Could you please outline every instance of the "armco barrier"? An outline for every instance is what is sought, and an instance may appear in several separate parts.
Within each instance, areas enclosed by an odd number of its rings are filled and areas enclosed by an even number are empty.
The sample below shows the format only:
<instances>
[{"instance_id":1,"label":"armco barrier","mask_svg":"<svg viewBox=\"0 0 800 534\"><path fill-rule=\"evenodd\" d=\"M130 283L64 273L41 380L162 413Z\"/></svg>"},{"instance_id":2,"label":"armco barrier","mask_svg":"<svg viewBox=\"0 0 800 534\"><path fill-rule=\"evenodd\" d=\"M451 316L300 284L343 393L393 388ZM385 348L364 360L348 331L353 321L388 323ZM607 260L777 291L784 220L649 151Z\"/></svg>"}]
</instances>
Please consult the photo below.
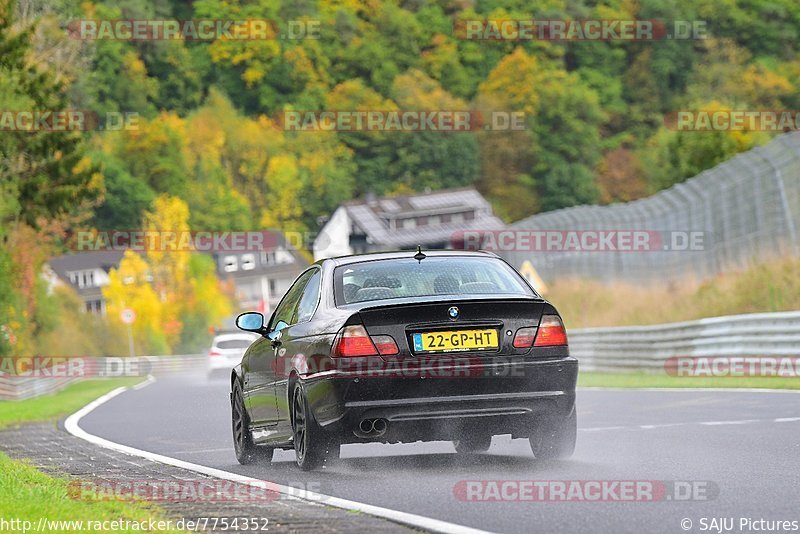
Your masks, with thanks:
<instances>
[{"instance_id":1,"label":"armco barrier","mask_svg":"<svg viewBox=\"0 0 800 534\"><path fill-rule=\"evenodd\" d=\"M0 400L22 400L58 391L70 384L86 379L88 377L76 376L37 377L15 376L0 372ZM143 356L132 359L128 358L117 358L116 360L130 364L135 361L136 365L127 365L124 376L141 376L152 374L156 376L171 373L205 368L205 355L173 355L171 356ZM85 359L100 361L107 360L101 357Z\"/></svg>"},{"instance_id":2,"label":"armco barrier","mask_svg":"<svg viewBox=\"0 0 800 534\"><path fill-rule=\"evenodd\" d=\"M574 329L568 331L571 354L579 359L581 371L618 372L640 371L656 373L664 372L666 361L671 357L783 356L800 358L800 311L750 314L708 318L692 321L646 326L611 327ZM0 400L20 400L57 391L83 378L76 377L35 378L15 377L0 373ZM146 356L136 358L142 374L158 375L204 368L206 355L178 355L174 356Z\"/></svg>"},{"instance_id":3,"label":"armco barrier","mask_svg":"<svg viewBox=\"0 0 800 534\"><path fill-rule=\"evenodd\" d=\"M800 357L800 312L787 312L750 314L707 318L693 321L646 326L612 327L578 329L568 330L571 354L579 359L581 371L620 372L634 371L655 372L664 372L666 359L673 357L778 356Z\"/></svg>"}]
</instances>

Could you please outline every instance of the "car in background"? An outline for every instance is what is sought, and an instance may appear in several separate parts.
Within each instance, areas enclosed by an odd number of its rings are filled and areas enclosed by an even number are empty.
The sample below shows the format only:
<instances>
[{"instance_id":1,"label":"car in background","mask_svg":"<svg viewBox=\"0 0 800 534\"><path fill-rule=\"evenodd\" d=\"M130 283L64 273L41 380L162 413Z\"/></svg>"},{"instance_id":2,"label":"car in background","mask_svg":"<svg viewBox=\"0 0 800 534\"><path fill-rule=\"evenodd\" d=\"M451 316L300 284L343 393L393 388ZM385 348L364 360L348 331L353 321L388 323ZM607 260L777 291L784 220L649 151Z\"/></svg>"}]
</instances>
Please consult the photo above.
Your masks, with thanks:
<instances>
[{"instance_id":1,"label":"car in background","mask_svg":"<svg viewBox=\"0 0 800 534\"><path fill-rule=\"evenodd\" d=\"M246 350L260 336L249 333L238 331L232 331L230 332L218 332L213 339L207 357L207 369L208 377L212 378L216 376L229 376L232 368L239 364Z\"/></svg>"},{"instance_id":2,"label":"car in background","mask_svg":"<svg viewBox=\"0 0 800 534\"><path fill-rule=\"evenodd\" d=\"M259 312L244 313L235 320L240 329L259 334L231 375L232 425L236 458L244 465L273 448L294 448L297 463L302 470L314 469L338 454L340 444L351 443L452 440L459 454L488 451L493 435L509 434L514 438L527 438L536 459L570 457L576 440L575 391L579 362L569 355L566 332L557 310L539 295L509 264L490 252L420 251L360 255L320 260L298 277L267 322Z\"/></svg>"}]
</instances>

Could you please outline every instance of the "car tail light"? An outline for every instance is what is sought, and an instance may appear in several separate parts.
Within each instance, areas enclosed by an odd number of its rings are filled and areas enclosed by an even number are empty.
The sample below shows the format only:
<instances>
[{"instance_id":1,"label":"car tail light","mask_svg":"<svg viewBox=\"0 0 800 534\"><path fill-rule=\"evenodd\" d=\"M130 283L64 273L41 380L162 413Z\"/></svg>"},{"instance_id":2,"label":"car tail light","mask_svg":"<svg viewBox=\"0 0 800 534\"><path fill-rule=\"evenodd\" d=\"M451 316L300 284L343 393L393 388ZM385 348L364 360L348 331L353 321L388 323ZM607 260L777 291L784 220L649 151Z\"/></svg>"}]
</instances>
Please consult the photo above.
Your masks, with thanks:
<instances>
[{"instance_id":1,"label":"car tail light","mask_svg":"<svg viewBox=\"0 0 800 534\"><path fill-rule=\"evenodd\" d=\"M513 342L513 346L516 348L528 348L532 346L534 342L536 335L537 327L525 327L517 330Z\"/></svg>"},{"instance_id":2,"label":"car tail light","mask_svg":"<svg viewBox=\"0 0 800 534\"><path fill-rule=\"evenodd\" d=\"M334 355L338 357L349 357L370 356L379 354L373 342L367 333L365 328L359 324L354 326L345 326L338 335L335 345Z\"/></svg>"},{"instance_id":3,"label":"car tail light","mask_svg":"<svg viewBox=\"0 0 800 534\"><path fill-rule=\"evenodd\" d=\"M534 346L552 346L567 345L567 337L566 332L560 317L556 315L543 315L541 319L535 341Z\"/></svg>"},{"instance_id":4,"label":"car tail light","mask_svg":"<svg viewBox=\"0 0 800 534\"><path fill-rule=\"evenodd\" d=\"M369 336L365 328L361 325L345 326L338 335L335 344L334 357L356 357L382 355L394 355L399 353L398 347L394 339L388 335Z\"/></svg>"},{"instance_id":5,"label":"car tail light","mask_svg":"<svg viewBox=\"0 0 800 534\"><path fill-rule=\"evenodd\" d=\"M208 354L209 357L213 357L222 356L222 354L221 353L217 351L212 349Z\"/></svg>"},{"instance_id":6,"label":"car tail light","mask_svg":"<svg viewBox=\"0 0 800 534\"><path fill-rule=\"evenodd\" d=\"M398 347L394 339L388 335L381 335L377 336L372 336L371 339L378 351L379 355L395 355L399 353Z\"/></svg>"}]
</instances>

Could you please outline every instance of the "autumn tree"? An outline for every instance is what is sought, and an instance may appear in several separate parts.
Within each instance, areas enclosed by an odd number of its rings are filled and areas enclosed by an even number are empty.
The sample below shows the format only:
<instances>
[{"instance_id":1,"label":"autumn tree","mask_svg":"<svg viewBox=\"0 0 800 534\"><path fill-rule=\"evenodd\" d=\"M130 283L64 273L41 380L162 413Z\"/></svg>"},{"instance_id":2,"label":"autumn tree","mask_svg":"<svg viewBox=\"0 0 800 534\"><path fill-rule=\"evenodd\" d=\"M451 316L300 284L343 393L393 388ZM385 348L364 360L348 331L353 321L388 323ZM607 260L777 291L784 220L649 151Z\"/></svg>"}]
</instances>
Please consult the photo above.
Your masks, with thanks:
<instances>
[{"instance_id":1,"label":"autumn tree","mask_svg":"<svg viewBox=\"0 0 800 534\"><path fill-rule=\"evenodd\" d=\"M125 309L132 309L137 317L132 326L137 353L152 355L170 353L168 338L164 328L165 321L166 303L161 299L151 283L152 276L150 266L144 258L129 249L123 257L118 268L109 271L109 284L101 289L106 303L107 319L111 336L119 340L127 339L126 327L121 321L121 312ZM127 355L126 345L121 342L114 351L118 356Z\"/></svg>"},{"instance_id":2,"label":"autumn tree","mask_svg":"<svg viewBox=\"0 0 800 534\"><path fill-rule=\"evenodd\" d=\"M86 216L103 189L103 177L86 156L86 146L81 132L40 130L34 131L18 130L6 124L0 137L0 330L0 356L12 350L33 350L34 337L42 325L37 318L41 285L38 281L43 261L50 252L50 237L64 232ZM68 108L67 87L46 64L36 64L32 59L35 24L21 27L14 22L14 2L3 0L0 4L0 110L9 114L20 111L43 110L64 110ZM23 262L20 253L28 260Z\"/></svg>"}]
</instances>

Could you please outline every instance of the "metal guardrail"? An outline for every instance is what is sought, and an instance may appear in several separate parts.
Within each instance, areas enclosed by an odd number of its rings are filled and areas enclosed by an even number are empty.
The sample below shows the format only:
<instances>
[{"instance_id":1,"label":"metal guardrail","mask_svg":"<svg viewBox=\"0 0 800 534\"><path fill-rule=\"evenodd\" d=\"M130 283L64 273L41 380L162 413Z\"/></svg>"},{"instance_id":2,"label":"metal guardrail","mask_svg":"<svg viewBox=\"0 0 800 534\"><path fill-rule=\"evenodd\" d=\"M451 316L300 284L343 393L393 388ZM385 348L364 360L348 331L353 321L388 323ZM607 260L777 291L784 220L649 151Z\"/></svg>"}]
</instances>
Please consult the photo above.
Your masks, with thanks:
<instances>
[{"instance_id":1,"label":"metal guardrail","mask_svg":"<svg viewBox=\"0 0 800 534\"><path fill-rule=\"evenodd\" d=\"M581 370L588 371L613 372L641 371L648 372L664 372L667 360L672 357L787 356L800 358L800 312L789 312L749 314L708 318L692 321L646 326L591 328L569 330L570 353L580 360Z\"/></svg>"},{"instance_id":2,"label":"metal guardrail","mask_svg":"<svg viewBox=\"0 0 800 534\"><path fill-rule=\"evenodd\" d=\"M89 370L85 374L68 372L58 373L54 376L15 376L0 372L0 400L22 400L56 392L71 384L90 378L159 375L196 369L204 369L206 355L145 356L130 358L87 357L81 359L85 369Z\"/></svg>"},{"instance_id":3,"label":"metal guardrail","mask_svg":"<svg viewBox=\"0 0 800 534\"><path fill-rule=\"evenodd\" d=\"M692 321L646 326L638 326L571 329L568 333L571 354L579 359L582 371L617 372L641 371L654 373L664 372L667 359L675 357L784 356L800 358L800 311L787 312L748 314L708 318ZM21 377L0 373L0 400L20 400L55 392L71 384L91 376ZM137 364L128 367L119 375L130 376L158 375L204 368L206 355L155 356L136 357L134 362L129 358L114 358L114 366L125 362ZM109 358L85 358L97 363L107 363Z\"/></svg>"}]
</instances>

